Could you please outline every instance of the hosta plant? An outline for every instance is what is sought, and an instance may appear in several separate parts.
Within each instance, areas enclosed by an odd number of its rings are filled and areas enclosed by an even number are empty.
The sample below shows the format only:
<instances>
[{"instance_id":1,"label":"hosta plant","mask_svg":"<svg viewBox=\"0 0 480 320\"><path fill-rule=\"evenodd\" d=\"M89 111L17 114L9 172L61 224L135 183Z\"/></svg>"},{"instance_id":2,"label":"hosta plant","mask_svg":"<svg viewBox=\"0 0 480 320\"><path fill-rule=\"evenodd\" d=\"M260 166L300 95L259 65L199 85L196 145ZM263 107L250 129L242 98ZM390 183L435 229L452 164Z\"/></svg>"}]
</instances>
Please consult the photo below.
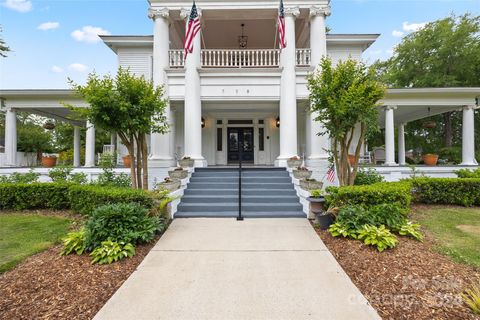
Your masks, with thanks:
<instances>
[{"instance_id":1,"label":"hosta plant","mask_svg":"<svg viewBox=\"0 0 480 320\"><path fill-rule=\"evenodd\" d=\"M462 297L465 302L470 308L473 312L479 315L480 315L480 285L476 286L471 289L467 289L463 295L462 293Z\"/></svg>"},{"instance_id":2,"label":"hosta plant","mask_svg":"<svg viewBox=\"0 0 480 320\"><path fill-rule=\"evenodd\" d=\"M355 239L357 239L357 232L356 230L337 222L331 225L328 230L333 237L337 237L342 236L346 238L347 237Z\"/></svg>"},{"instance_id":3,"label":"hosta plant","mask_svg":"<svg viewBox=\"0 0 480 320\"><path fill-rule=\"evenodd\" d=\"M386 249L390 249L395 247L398 242L397 238L383 225L379 227L374 226L370 225L364 225L358 232L358 239L362 240L366 245L375 246L380 253Z\"/></svg>"},{"instance_id":4,"label":"hosta plant","mask_svg":"<svg viewBox=\"0 0 480 320\"><path fill-rule=\"evenodd\" d=\"M419 241L423 241L423 235L420 230L421 226L410 221L408 221L408 222L402 225L399 230L398 233L403 236L410 236Z\"/></svg>"},{"instance_id":5,"label":"hosta plant","mask_svg":"<svg viewBox=\"0 0 480 320\"><path fill-rule=\"evenodd\" d=\"M83 228L80 230L75 232L71 232L69 233L62 239L64 247L62 253L60 254L65 255L67 255L72 253L76 253L78 255L82 255L86 248L85 236L85 232Z\"/></svg>"},{"instance_id":6,"label":"hosta plant","mask_svg":"<svg viewBox=\"0 0 480 320\"><path fill-rule=\"evenodd\" d=\"M134 256L135 252L135 247L130 243L120 242L116 242L109 240L101 242L101 245L93 250L90 255L92 258L92 264L110 264L114 262L118 261L124 258Z\"/></svg>"}]
</instances>

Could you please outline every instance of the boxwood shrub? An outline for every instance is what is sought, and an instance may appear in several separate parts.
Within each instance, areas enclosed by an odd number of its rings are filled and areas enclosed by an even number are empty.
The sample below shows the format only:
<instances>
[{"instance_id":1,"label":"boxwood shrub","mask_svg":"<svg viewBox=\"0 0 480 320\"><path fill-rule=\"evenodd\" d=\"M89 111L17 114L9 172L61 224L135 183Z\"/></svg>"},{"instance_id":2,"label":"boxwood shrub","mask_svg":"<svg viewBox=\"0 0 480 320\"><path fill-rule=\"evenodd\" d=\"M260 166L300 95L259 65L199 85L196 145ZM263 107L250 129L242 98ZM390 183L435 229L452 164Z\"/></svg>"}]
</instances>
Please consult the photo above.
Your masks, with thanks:
<instances>
[{"instance_id":1,"label":"boxwood shrub","mask_svg":"<svg viewBox=\"0 0 480 320\"><path fill-rule=\"evenodd\" d=\"M64 183L31 183L27 184L21 183L5 183L0 185L0 209L20 210L31 209L68 209L70 205L68 194L71 185Z\"/></svg>"},{"instance_id":2,"label":"boxwood shrub","mask_svg":"<svg viewBox=\"0 0 480 320\"><path fill-rule=\"evenodd\" d=\"M340 207L348 205L359 205L367 208L373 206L387 203L390 204L396 204L404 208L409 207L412 199L411 190L411 183L404 181L400 182L383 182L370 185L350 186L346 186L338 188L334 187L327 188L328 195L327 195L326 199L329 206L333 206Z\"/></svg>"},{"instance_id":3,"label":"boxwood shrub","mask_svg":"<svg viewBox=\"0 0 480 320\"><path fill-rule=\"evenodd\" d=\"M70 187L68 195L72 211L73 210L79 213L88 215L96 208L106 204L123 203L136 203L147 209L153 208L154 203L152 197L145 191L136 189L112 187L102 187L94 185L75 185Z\"/></svg>"},{"instance_id":4,"label":"boxwood shrub","mask_svg":"<svg viewBox=\"0 0 480 320\"><path fill-rule=\"evenodd\" d=\"M465 178L461 179L455 178L417 178L412 180L412 190L415 202L430 204L436 204L459 205L467 206L480 205L480 178Z\"/></svg>"}]
</instances>

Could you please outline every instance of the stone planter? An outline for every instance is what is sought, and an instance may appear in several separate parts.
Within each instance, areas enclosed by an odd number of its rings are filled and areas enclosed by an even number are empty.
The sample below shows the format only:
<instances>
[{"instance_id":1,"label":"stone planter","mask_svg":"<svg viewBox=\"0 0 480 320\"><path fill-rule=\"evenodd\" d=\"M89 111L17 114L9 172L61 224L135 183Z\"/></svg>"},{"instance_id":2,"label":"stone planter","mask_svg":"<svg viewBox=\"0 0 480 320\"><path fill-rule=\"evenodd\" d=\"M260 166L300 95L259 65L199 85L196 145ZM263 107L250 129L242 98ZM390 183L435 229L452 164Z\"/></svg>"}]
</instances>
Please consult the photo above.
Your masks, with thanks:
<instances>
[{"instance_id":1,"label":"stone planter","mask_svg":"<svg viewBox=\"0 0 480 320\"><path fill-rule=\"evenodd\" d=\"M307 179L311 177L312 173L312 171L308 170L293 170L293 174L296 179Z\"/></svg>"},{"instance_id":2,"label":"stone planter","mask_svg":"<svg viewBox=\"0 0 480 320\"><path fill-rule=\"evenodd\" d=\"M184 168L193 167L194 165L194 159L182 159L180 160L179 161L179 165Z\"/></svg>"},{"instance_id":3,"label":"stone planter","mask_svg":"<svg viewBox=\"0 0 480 320\"><path fill-rule=\"evenodd\" d=\"M325 197L323 196L319 197L308 197L307 199L310 203L310 211L314 213L314 214L318 214L324 212Z\"/></svg>"},{"instance_id":4,"label":"stone planter","mask_svg":"<svg viewBox=\"0 0 480 320\"><path fill-rule=\"evenodd\" d=\"M301 166L302 162L302 160L300 159L296 160L298 159L288 159L287 162L288 167L291 168L297 167Z\"/></svg>"},{"instance_id":5,"label":"stone planter","mask_svg":"<svg viewBox=\"0 0 480 320\"><path fill-rule=\"evenodd\" d=\"M323 185L323 182L315 180L309 180L303 179L301 180L300 181L300 186L302 189L307 191L314 190L322 189Z\"/></svg>"},{"instance_id":6,"label":"stone planter","mask_svg":"<svg viewBox=\"0 0 480 320\"><path fill-rule=\"evenodd\" d=\"M162 188L169 190L171 192L172 192L180 188L181 186L181 181L177 179L174 179L174 180L167 182L165 181L159 184Z\"/></svg>"},{"instance_id":7,"label":"stone planter","mask_svg":"<svg viewBox=\"0 0 480 320\"><path fill-rule=\"evenodd\" d=\"M173 170L168 172L170 177L173 179L177 179L181 180L187 178L188 176L188 171L186 170Z\"/></svg>"},{"instance_id":8,"label":"stone planter","mask_svg":"<svg viewBox=\"0 0 480 320\"><path fill-rule=\"evenodd\" d=\"M319 226L321 230L326 230L332 225L334 220L332 215L329 213L322 213L316 215L316 219L315 220L316 222Z\"/></svg>"},{"instance_id":9,"label":"stone planter","mask_svg":"<svg viewBox=\"0 0 480 320\"><path fill-rule=\"evenodd\" d=\"M43 156L42 159L42 166L48 168L55 167L57 162L57 157L55 156Z\"/></svg>"}]
</instances>

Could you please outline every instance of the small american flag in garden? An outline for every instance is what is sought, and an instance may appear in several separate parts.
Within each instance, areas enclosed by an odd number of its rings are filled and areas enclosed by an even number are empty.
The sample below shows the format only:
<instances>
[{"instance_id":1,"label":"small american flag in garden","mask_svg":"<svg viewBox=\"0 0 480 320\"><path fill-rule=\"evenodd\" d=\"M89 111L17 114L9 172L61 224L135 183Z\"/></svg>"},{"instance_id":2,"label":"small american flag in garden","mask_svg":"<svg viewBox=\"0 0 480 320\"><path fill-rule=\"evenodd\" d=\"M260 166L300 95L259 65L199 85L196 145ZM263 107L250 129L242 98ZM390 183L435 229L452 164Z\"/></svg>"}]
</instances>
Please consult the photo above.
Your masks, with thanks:
<instances>
[{"instance_id":1,"label":"small american flag in garden","mask_svg":"<svg viewBox=\"0 0 480 320\"><path fill-rule=\"evenodd\" d=\"M278 18L277 25L279 37L279 48L282 49L286 47L287 45L285 37L285 14L283 0L281 0L278 14Z\"/></svg>"},{"instance_id":2,"label":"small american flag in garden","mask_svg":"<svg viewBox=\"0 0 480 320\"><path fill-rule=\"evenodd\" d=\"M333 164L328 170L326 174L326 177L329 182L333 183L335 180L335 169Z\"/></svg>"},{"instance_id":3,"label":"small american flag in garden","mask_svg":"<svg viewBox=\"0 0 480 320\"><path fill-rule=\"evenodd\" d=\"M200 20L195 2L193 2L193 5L190 14L186 31L185 44L184 42L185 56L185 60L188 54L193 52L194 43L194 39L198 32L200 31L201 27Z\"/></svg>"}]
</instances>

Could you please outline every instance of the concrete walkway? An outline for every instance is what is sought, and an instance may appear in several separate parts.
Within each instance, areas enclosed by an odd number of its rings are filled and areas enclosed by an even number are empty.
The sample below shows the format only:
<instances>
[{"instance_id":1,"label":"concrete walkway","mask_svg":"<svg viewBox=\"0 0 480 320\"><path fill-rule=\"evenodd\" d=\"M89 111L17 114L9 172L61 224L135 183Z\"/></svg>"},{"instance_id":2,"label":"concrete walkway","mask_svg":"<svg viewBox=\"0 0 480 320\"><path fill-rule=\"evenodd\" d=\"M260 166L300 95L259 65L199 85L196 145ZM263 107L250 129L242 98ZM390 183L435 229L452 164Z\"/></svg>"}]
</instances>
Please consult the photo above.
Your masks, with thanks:
<instances>
[{"instance_id":1,"label":"concrete walkway","mask_svg":"<svg viewBox=\"0 0 480 320\"><path fill-rule=\"evenodd\" d=\"M241 319L289 319L381 319L340 267L306 219L251 219L240 222L230 219L176 219L138 268L94 318L115 320L128 319L179 319L184 320L197 319L220 320Z\"/></svg>"}]
</instances>

